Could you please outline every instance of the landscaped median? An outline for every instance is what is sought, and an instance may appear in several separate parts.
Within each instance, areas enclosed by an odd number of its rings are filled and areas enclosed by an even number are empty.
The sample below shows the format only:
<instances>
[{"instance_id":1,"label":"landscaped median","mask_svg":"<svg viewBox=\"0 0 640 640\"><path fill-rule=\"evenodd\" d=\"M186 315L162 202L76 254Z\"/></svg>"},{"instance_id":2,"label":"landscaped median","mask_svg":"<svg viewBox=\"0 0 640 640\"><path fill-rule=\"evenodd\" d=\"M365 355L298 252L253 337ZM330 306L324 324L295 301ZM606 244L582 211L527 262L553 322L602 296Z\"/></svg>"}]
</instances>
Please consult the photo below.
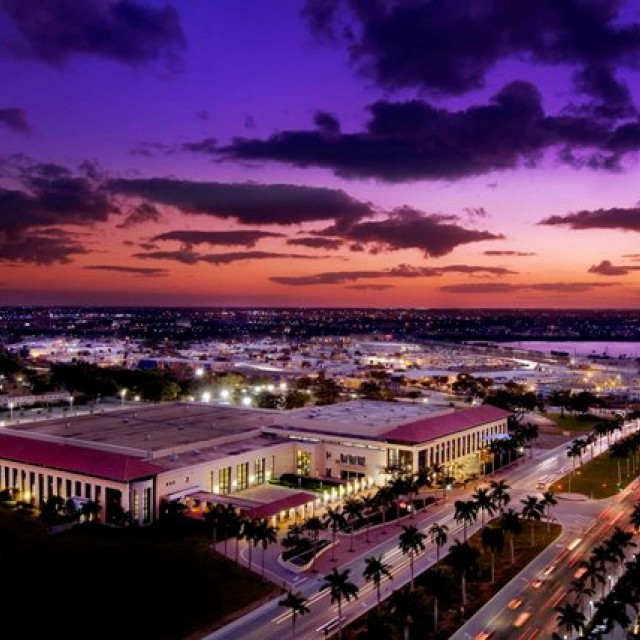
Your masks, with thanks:
<instances>
[{"instance_id":1,"label":"landscaped median","mask_svg":"<svg viewBox=\"0 0 640 640\"><path fill-rule=\"evenodd\" d=\"M481 530L469 538L470 556L466 550L465 545L454 542L453 551L416 578L413 593L408 585L396 591L380 605L350 624L345 631L344 638L384 638L390 640L406 638L405 627L411 639L445 639L450 637L462 624L491 599L493 595L510 581L560 535L561 527L544 522L524 522L522 531L513 537L514 561L512 565L509 532L503 544L492 544L489 536ZM466 603L462 612L462 588L463 572L466 585ZM486 530L499 530L497 519L487 524ZM492 555L494 566L494 580L492 583Z\"/></svg>"}]
</instances>

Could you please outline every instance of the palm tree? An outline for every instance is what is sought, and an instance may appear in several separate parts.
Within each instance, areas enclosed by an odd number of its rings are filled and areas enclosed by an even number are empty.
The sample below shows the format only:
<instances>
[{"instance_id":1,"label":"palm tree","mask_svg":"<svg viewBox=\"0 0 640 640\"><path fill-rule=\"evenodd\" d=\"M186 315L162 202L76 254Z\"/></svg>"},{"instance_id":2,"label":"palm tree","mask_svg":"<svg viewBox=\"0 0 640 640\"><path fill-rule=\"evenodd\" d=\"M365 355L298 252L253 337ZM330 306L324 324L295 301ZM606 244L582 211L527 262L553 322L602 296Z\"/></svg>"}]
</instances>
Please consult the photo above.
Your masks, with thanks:
<instances>
[{"instance_id":1,"label":"palm tree","mask_svg":"<svg viewBox=\"0 0 640 640\"><path fill-rule=\"evenodd\" d=\"M462 611L464 616L464 611L466 604L466 578L468 573L475 574L478 570L478 561L479 551L467 542L460 542L457 538L451 547L445 561L461 576Z\"/></svg>"},{"instance_id":2,"label":"palm tree","mask_svg":"<svg viewBox=\"0 0 640 640\"><path fill-rule=\"evenodd\" d=\"M617 441L612 444L609 448L609 456L617 461L618 486L622 485L621 484L621 470L620 463L621 459L628 457L629 449L624 441Z\"/></svg>"},{"instance_id":3,"label":"palm tree","mask_svg":"<svg viewBox=\"0 0 640 640\"><path fill-rule=\"evenodd\" d=\"M428 532L432 542L436 545L436 558L438 563L440 560L440 552L442 547L447 543L448 535L448 525L441 525L436 522L434 522L429 529Z\"/></svg>"},{"instance_id":4,"label":"palm tree","mask_svg":"<svg viewBox=\"0 0 640 640\"><path fill-rule=\"evenodd\" d=\"M242 529L240 533L241 539L247 540L248 550L248 567L251 572L252 569L252 544L256 544L255 539L257 527L257 520L247 518L244 519Z\"/></svg>"},{"instance_id":5,"label":"palm tree","mask_svg":"<svg viewBox=\"0 0 640 640\"><path fill-rule=\"evenodd\" d=\"M455 514L455 518L458 523L463 522L463 536L465 543L467 539L467 525L473 523L477 517L477 511L478 509L476 503L472 500L464 501L458 500L454 502Z\"/></svg>"},{"instance_id":6,"label":"palm tree","mask_svg":"<svg viewBox=\"0 0 640 640\"><path fill-rule=\"evenodd\" d=\"M350 497L345 502L343 506L343 513L349 526L350 532L350 546L349 551L354 552L353 546L356 520L358 523L363 519L362 515L363 507L362 503L358 498Z\"/></svg>"},{"instance_id":7,"label":"palm tree","mask_svg":"<svg viewBox=\"0 0 640 640\"><path fill-rule=\"evenodd\" d=\"M330 573L324 576L324 582L319 591L329 589L331 601L331 604L337 603L338 607L338 638L342 639L342 603L343 599L348 602L353 598L358 598L359 587L349 580L350 569L346 569L340 572L335 566Z\"/></svg>"},{"instance_id":8,"label":"palm tree","mask_svg":"<svg viewBox=\"0 0 640 640\"><path fill-rule=\"evenodd\" d=\"M332 530L332 561L336 562L335 554L335 550L337 535L337 531L343 531L346 527L346 520L343 514L337 509L333 509L329 507L325 515L325 525Z\"/></svg>"},{"instance_id":9,"label":"palm tree","mask_svg":"<svg viewBox=\"0 0 640 640\"><path fill-rule=\"evenodd\" d=\"M531 544L532 548L535 544L535 522L541 520L543 512L543 508L538 500L536 496L529 495L526 499L521 500L521 504L523 505L522 511L522 515L524 519L528 520L530 524Z\"/></svg>"},{"instance_id":10,"label":"palm tree","mask_svg":"<svg viewBox=\"0 0 640 640\"><path fill-rule=\"evenodd\" d=\"M628 628L632 622L627 611L627 604L621 599L616 597L615 593L612 593L598 604L596 615L598 619L605 621L605 634L609 634L617 624L624 630Z\"/></svg>"},{"instance_id":11,"label":"palm tree","mask_svg":"<svg viewBox=\"0 0 640 640\"><path fill-rule=\"evenodd\" d=\"M522 523L517 513L512 509L507 510L509 511L504 512L500 520L500 526L507 536L509 540L511 559L511 564L515 565L514 542L514 537L520 534L522 530Z\"/></svg>"},{"instance_id":12,"label":"palm tree","mask_svg":"<svg viewBox=\"0 0 640 640\"><path fill-rule=\"evenodd\" d=\"M204 514L203 519L207 525L211 527L212 529L213 549L216 550L217 541L218 527L222 520L224 507L219 504L215 504Z\"/></svg>"},{"instance_id":13,"label":"palm tree","mask_svg":"<svg viewBox=\"0 0 640 640\"><path fill-rule=\"evenodd\" d=\"M575 604L565 603L564 605L554 608L557 613L557 621L558 627L567 631L570 637L573 638L573 631L580 632L585 628L585 616Z\"/></svg>"},{"instance_id":14,"label":"palm tree","mask_svg":"<svg viewBox=\"0 0 640 640\"><path fill-rule=\"evenodd\" d=\"M380 606L381 598L380 593L381 583L383 578L393 579L391 572L391 565L384 563L383 558L383 554L377 557L373 556L365 558L365 569L363 573L363 576L367 582L373 581L376 589L377 600L378 606Z\"/></svg>"},{"instance_id":15,"label":"palm tree","mask_svg":"<svg viewBox=\"0 0 640 640\"><path fill-rule=\"evenodd\" d=\"M599 567L595 561L593 559L586 561L584 560L580 562L578 566L582 567L586 570L582 575L582 580L589 583L590 588L595 594L596 583L604 584L605 579Z\"/></svg>"},{"instance_id":16,"label":"palm tree","mask_svg":"<svg viewBox=\"0 0 640 640\"><path fill-rule=\"evenodd\" d=\"M543 513L546 509L547 525L548 523L547 531L550 531L551 517L551 507L558 504L553 492L549 491L545 491L542 495L540 502L541 506L542 504Z\"/></svg>"},{"instance_id":17,"label":"palm tree","mask_svg":"<svg viewBox=\"0 0 640 640\"><path fill-rule=\"evenodd\" d=\"M393 500L393 494L391 490L388 486L383 486L377 490L375 498L380 506L381 510L383 527L383 532L386 532L386 519L387 509L389 505Z\"/></svg>"},{"instance_id":18,"label":"palm tree","mask_svg":"<svg viewBox=\"0 0 640 640\"><path fill-rule=\"evenodd\" d=\"M589 586L584 578L584 573L582 578L574 580L570 583L569 593L574 593L576 597L576 603L581 611L584 613L583 608L583 597L585 596L590 597L594 595L595 591L592 587Z\"/></svg>"},{"instance_id":19,"label":"palm tree","mask_svg":"<svg viewBox=\"0 0 640 640\"><path fill-rule=\"evenodd\" d=\"M400 497L409 492L409 486L407 480L402 476L398 475L393 477L389 484L392 493L396 508L396 523L399 524L400 518Z\"/></svg>"},{"instance_id":20,"label":"palm tree","mask_svg":"<svg viewBox=\"0 0 640 640\"><path fill-rule=\"evenodd\" d=\"M597 569L602 578L601 582L602 588L602 597L604 597L606 582L605 578L607 569L606 568L607 563L612 561L610 550L603 543L593 548L590 555L590 560Z\"/></svg>"},{"instance_id":21,"label":"palm tree","mask_svg":"<svg viewBox=\"0 0 640 640\"><path fill-rule=\"evenodd\" d=\"M511 499L510 495L507 491L510 487L505 480L491 481L491 496L495 505L497 505L500 516L502 516L503 508L507 506Z\"/></svg>"},{"instance_id":22,"label":"palm tree","mask_svg":"<svg viewBox=\"0 0 640 640\"><path fill-rule=\"evenodd\" d=\"M227 546L229 535L235 535L235 521L239 518L235 508L231 503L224 506L224 507L220 515L220 521L222 525L224 538L224 556L227 557Z\"/></svg>"},{"instance_id":23,"label":"palm tree","mask_svg":"<svg viewBox=\"0 0 640 640\"><path fill-rule=\"evenodd\" d=\"M638 500L634 506L630 518L630 523L636 530L640 530L640 500Z\"/></svg>"},{"instance_id":24,"label":"palm tree","mask_svg":"<svg viewBox=\"0 0 640 640\"><path fill-rule=\"evenodd\" d=\"M235 520L230 520L228 526L229 535L235 538L235 562L237 566L239 563L239 543L243 536L244 522L245 524L246 518L243 516L237 516Z\"/></svg>"},{"instance_id":25,"label":"palm tree","mask_svg":"<svg viewBox=\"0 0 640 640\"><path fill-rule=\"evenodd\" d=\"M487 488L479 488L472 496L472 498L475 503L476 508L481 512L481 526L484 527L485 511L491 516L493 516L496 510L496 506L492 495Z\"/></svg>"},{"instance_id":26,"label":"palm tree","mask_svg":"<svg viewBox=\"0 0 640 640\"><path fill-rule=\"evenodd\" d=\"M414 558L426 549L425 542L427 536L415 527L415 526L411 525L402 527L403 531L399 537L399 547L404 555L409 554L411 578L410 589L413 590L414 580Z\"/></svg>"},{"instance_id":27,"label":"palm tree","mask_svg":"<svg viewBox=\"0 0 640 640\"><path fill-rule=\"evenodd\" d=\"M495 583L495 553L502 551L503 547L504 547L505 537L503 530L498 527L488 526L482 530L481 538L483 549L489 549L491 553L491 583Z\"/></svg>"},{"instance_id":28,"label":"palm tree","mask_svg":"<svg viewBox=\"0 0 640 640\"><path fill-rule=\"evenodd\" d=\"M407 591L401 589L396 591L391 595L390 602L390 608L392 613L402 624L404 640L409 640L410 626L421 613L423 596L420 590L405 592Z\"/></svg>"},{"instance_id":29,"label":"palm tree","mask_svg":"<svg viewBox=\"0 0 640 640\"><path fill-rule=\"evenodd\" d=\"M259 543L262 547L261 560L261 576L264 581L265 567L265 552L269 545L277 543L277 530L275 526L270 525L266 519L262 519L256 523L254 533L253 540L254 546L258 546Z\"/></svg>"},{"instance_id":30,"label":"palm tree","mask_svg":"<svg viewBox=\"0 0 640 640\"><path fill-rule=\"evenodd\" d=\"M324 522L317 516L313 516L304 521L303 528L311 534L313 542L313 562L315 563L316 558L317 554L317 546L320 534L320 532L324 530L326 526Z\"/></svg>"},{"instance_id":31,"label":"palm tree","mask_svg":"<svg viewBox=\"0 0 640 640\"><path fill-rule=\"evenodd\" d=\"M301 593L289 590L286 597L278 602L279 606L290 608L292 615L292 638L295 640L295 630L296 620L298 615L303 616L311 611L307 605L308 600Z\"/></svg>"},{"instance_id":32,"label":"palm tree","mask_svg":"<svg viewBox=\"0 0 640 640\"><path fill-rule=\"evenodd\" d=\"M370 531L370 517L372 513L376 510L378 506L378 502L375 496L370 495L372 494L368 494L362 497L361 500L363 508L363 514L366 519L366 539L367 545L370 541L369 533Z\"/></svg>"}]
</instances>

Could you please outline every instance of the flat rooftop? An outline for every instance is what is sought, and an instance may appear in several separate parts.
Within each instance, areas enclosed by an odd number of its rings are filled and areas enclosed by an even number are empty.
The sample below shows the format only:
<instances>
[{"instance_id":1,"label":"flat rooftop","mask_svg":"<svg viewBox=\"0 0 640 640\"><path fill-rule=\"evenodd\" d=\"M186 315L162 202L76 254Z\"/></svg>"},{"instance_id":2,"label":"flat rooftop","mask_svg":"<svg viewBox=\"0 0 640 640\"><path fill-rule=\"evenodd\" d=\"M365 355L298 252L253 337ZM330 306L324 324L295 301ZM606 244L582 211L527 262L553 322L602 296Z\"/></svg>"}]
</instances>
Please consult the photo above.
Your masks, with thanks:
<instances>
[{"instance_id":1,"label":"flat rooftop","mask_svg":"<svg viewBox=\"0 0 640 640\"><path fill-rule=\"evenodd\" d=\"M397 426L434 416L452 412L451 408L421 403L389 402L379 401L353 401L318 407L308 407L279 414L277 423L279 430L317 431L322 433L367 438L375 438Z\"/></svg>"},{"instance_id":2,"label":"flat rooftop","mask_svg":"<svg viewBox=\"0 0 640 640\"><path fill-rule=\"evenodd\" d=\"M260 428L272 424L278 414L268 411L195 403L169 403L165 404L122 409L41 421L28 422L5 428L21 435L57 441L63 440L71 444L113 450L131 450L127 453L154 457L164 455L172 451L220 441L220 444L259 433Z\"/></svg>"}]
</instances>

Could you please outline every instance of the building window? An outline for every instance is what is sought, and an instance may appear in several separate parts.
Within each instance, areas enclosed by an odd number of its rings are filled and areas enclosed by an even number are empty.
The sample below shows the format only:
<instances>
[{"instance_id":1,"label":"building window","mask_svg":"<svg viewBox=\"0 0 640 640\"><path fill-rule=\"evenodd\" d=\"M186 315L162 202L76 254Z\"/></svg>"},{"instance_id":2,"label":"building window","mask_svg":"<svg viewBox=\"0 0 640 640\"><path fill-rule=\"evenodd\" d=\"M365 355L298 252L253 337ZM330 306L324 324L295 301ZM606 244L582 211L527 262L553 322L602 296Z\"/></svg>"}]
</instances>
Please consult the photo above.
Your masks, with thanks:
<instances>
[{"instance_id":1,"label":"building window","mask_svg":"<svg viewBox=\"0 0 640 640\"><path fill-rule=\"evenodd\" d=\"M210 493L214 493L215 481L214 471L211 471L209 475L208 488L208 492Z\"/></svg>"},{"instance_id":2,"label":"building window","mask_svg":"<svg viewBox=\"0 0 640 640\"><path fill-rule=\"evenodd\" d=\"M297 458L296 463L296 467L298 475L308 476L311 475L311 453L306 451L297 450L296 454Z\"/></svg>"},{"instance_id":3,"label":"building window","mask_svg":"<svg viewBox=\"0 0 640 640\"><path fill-rule=\"evenodd\" d=\"M388 469L395 469L399 467L399 463L398 450L396 449L387 449L387 465Z\"/></svg>"},{"instance_id":4,"label":"building window","mask_svg":"<svg viewBox=\"0 0 640 640\"><path fill-rule=\"evenodd\" d=\"M219 470L219 494L226 494L230 493L231 489L231 467L224 467Z\"/></svg>"},{"instance_id":5,"label":"building window","mask_svg":"<svg viewBox=\"0 0 640 640\"><path fill-rule=\"evenodd\" d=\"M255 480L256 484L264 484L266 479L266 458L257 458L254 463L254 472Z\"/></svg>"},{"instance_id":6,"label":"building window","mask_svg":"<svg viewBox=\"0 0 640 640\"><path fill-rule=\"evenodd\" d=\"M80 481L76 481L75 484L75 491L74 495L77 497L81 497L82 494L81 489L81 483Z\"/></svg>"},{"instance_id":7,"label":"building window","mask_svg":"<svg viewBox=\"0 0 640 640\"><path fill-rule=\"evenodd\" d=\"M143 494L143 522L148 524L151 520L151 488L145 488Z\"/></svg>"},{"instance_id":8,"label":"building window","mask_svg":"<svg viewBox=\"0 0 640 640\"><path fill-rule=\"evenodd\" d=\"M132 516L136 521L139 517L139 496L138 491L134 490L133 493Z\"/></svg>"},{"instance_id":9,"label":"building window","mask_svg":"<svg viewBox=\"0 0 640 640\"><path fill-rule=\"evenodd\" d=\"M238 490L242 490L248 488L248 483L249 463L248 462L237 465L237 486Z\"/></svg>"},{"instance_id":10,"label":"building window","mask_svg":"<svg viewBox=\"0 0 640 640\"><path fill-rule=\"evenodd\" d=\"M400 450L398 460L399 466L404 470L412 471L413 467L413 452L409 450Z\"/></svg>"}]
</instances>

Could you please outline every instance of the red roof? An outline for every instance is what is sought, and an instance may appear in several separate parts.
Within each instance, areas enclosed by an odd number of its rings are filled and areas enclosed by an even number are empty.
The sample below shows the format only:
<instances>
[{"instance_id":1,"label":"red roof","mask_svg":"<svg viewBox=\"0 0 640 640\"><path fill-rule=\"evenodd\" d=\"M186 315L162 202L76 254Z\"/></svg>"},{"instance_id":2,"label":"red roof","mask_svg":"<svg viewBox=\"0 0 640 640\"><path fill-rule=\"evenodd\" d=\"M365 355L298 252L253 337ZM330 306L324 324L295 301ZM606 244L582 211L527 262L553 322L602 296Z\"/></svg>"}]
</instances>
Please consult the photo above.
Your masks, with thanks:
<instances>
[{"instance_id":1,"label":"red roof","mask_svg":"<svg viewBox=\"0 0 640 640\"><path fill-rule=\"evenodd\" d=\"M297 492L290 495L272 502L261 505L252 509L247 512L247 516L251 518L265 518L276 515L282 511L307 504L315 500L317 496L313 494L304 492Z\"/></svg>"},{"instance_id":2,"label":"red roof","mask_svg":"<svg viewBox=\"0 0 640 640\"><path fill-rule=\"evenodd\" d=\"M508 417L511 413L491 405L483 405L478 407L457 411L443 415L425 418L421 420L399 426L379 436L386 441L396 441L411 444L417 444L481 425Z\"/></svg>"},{"instance_id":3,"label":"red roof","mask_svg":"<svg viewBox=\"0 0 640 640\"><path fill-rule=\"evenodd\" d=\"M21 463L124 482L154 475L161 471L160 467L150 462L132 456L71 445L48 442L18 436L0 435L0 459L10 460Z\"/></svg>"}]
</instances>

